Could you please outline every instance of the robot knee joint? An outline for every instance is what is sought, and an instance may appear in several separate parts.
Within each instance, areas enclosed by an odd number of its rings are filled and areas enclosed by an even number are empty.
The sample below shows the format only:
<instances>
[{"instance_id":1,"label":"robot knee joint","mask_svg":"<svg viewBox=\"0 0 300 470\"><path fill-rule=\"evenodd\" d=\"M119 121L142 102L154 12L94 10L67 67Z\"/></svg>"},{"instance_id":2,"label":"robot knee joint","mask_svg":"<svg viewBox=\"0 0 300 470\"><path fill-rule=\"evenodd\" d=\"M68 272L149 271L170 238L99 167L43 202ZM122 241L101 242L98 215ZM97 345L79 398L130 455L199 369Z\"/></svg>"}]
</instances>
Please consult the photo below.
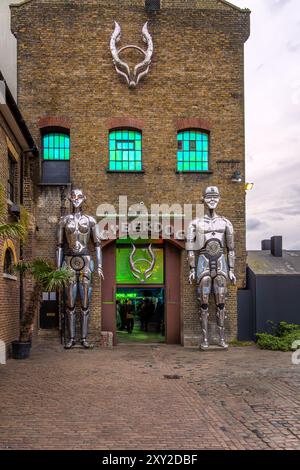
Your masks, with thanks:
<instances>
[{"instance_id":1,"label":"robot knee joint","mask_svg":"<svg viewBox=\"0 0 300 470\"><path fill-rule=\"evenodd\" d=\"M225 306L225 304L223 303L219 303L217 306L219 310L224 310Z\"/></svg>"}]
</instances>

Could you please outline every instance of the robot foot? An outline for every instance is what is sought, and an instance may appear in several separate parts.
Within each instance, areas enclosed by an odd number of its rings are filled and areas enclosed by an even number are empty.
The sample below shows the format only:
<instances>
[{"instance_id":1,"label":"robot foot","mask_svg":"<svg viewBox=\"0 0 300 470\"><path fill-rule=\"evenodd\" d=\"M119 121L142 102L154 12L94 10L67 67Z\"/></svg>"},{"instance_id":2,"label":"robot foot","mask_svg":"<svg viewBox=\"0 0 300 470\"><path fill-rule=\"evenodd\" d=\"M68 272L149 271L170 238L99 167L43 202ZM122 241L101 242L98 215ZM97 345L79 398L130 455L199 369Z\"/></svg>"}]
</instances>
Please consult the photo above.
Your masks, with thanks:
<instances>
[{"instance_id":1,"label":"robot foot","mask_svg":"<svg viewBox=\"0 0 300 470\"><path fill-rule=\"evenodd\" d=\"M218 327L219 331L219 339L218 346L219 346L224 349L228 349L228 345L225 340L225 331L224 327Z\"/></svg>"},{"instance_id":2,"label":"robot foot","mask_svg":"<svg viewBox=\"0 0 300 470\"><path fill-rule=\"evenodd\" d=\"M74 347L76 343L74 339L71 338L67 343L66 341L64 348L66 349L70 349Z\"/></svg>"},{"instance_id":3,"label":"robot foot","mask_svg":"<svg viewBox=\"0 0 300 470\"><path fill-rule=\"evenodd\" d=\"M228 345L225 341L225 339L224 341L223 339L219 341L218 345L224 349L228 349Z\"/></svg>"},{"instance_id":4,"label":"robot foot","mask_svg":"<svg viewBox=\"0 0 300 470\"><path fill-rule=\"evenodd\" d=\"M203 340L200 345L200 349L203 350L207 350L209 348L209 344L207 340Z\"/></svg>"},{"instance_id":5,"label":"robot foot","mask_svg":"<svg viewBox=\"0 0 300 470\"><path fill-rule=\"evenodd\" d=\"M84 339L81 340L81 344L84 349L90 349L90 345L88 341L84 338Z\"/></svg>"}]
</instances>

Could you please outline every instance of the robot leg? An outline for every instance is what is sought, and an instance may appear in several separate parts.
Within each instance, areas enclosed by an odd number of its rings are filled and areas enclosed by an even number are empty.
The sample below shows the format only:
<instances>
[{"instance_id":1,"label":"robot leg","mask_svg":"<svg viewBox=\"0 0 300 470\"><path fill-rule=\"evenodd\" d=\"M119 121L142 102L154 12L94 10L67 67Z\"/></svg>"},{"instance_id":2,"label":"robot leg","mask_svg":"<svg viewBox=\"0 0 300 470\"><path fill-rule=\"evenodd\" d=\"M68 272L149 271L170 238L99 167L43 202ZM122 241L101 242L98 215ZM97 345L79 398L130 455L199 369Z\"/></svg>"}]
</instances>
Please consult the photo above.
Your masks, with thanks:
<instances>
[{"instance_id":1,"label":"robot leg","mask_svg":"<svg viewBox=\"0 0 300 470\"><path fill-rule=\"evenodd\" d=\"M212 282L210 276L204 276L201 280L198 289L198 299L200 303L200 315L202 334L202 340L200 344L200 349L204 350L208 349L209 345L208 336L208 316L209 318L208 307L209 297L211 290L211 286Z\"/></svg>"},{"instance_id":2,"label":"robot leg","mask_svg":"<svg viewBox=\"0 0 300 470\"><path fill-rule=\"evenodd\" d=\"M65 349L71 349L75 345L76 331L76 307L77 285L77 281L75 271L73 277L72 277L66 290L67 304L66 312L67 324L69 336L69 340L65 344Z\"/></svg>"},{"instance_id":3,"label":"robot leg","mask_svg":"<svg viewBox=\"0 0 300 470\"><path fill-rule=\"evenodd\" d=\"M89 318L90 316L89 303L91 292L91 272L88 270L86 270L80 274L80 287L79 285L81 300L81 345L87 350L90 346L87 340L88 330Z\"/></svg>"},{"instance_id":4,"label":"robot leg","mask_svg":"<svg viewBox=\"0 0 300 470\"><path fill-rule=\"evenodd\" d=\"M227 289L227 279L223 276L218 275L214 280L214 291L216 300L217 308L217 325L219 333L219 346L227 350L228 346L225 340L225 321L226 317L225 304L225 300Z\"/></svg>"}]
</instances>

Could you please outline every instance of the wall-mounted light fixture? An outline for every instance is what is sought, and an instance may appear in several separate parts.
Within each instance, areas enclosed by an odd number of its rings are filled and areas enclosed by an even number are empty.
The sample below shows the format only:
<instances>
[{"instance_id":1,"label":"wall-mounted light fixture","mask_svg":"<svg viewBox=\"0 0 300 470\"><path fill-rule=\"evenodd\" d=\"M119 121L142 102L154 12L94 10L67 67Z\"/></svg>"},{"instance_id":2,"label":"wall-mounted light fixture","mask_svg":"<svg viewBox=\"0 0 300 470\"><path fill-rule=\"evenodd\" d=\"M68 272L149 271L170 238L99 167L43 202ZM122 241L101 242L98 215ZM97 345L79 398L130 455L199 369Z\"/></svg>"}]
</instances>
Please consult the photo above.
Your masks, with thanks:
<instances>
[{"instance_id":1,"label":"wall-mounted light fixture","mask_svg":"<svg viewBox=\"0 0 300 470\"><path fill-rule=\"evenodd\" d=\"M234 172L232 176L232 182L237 183L241 183L242 181L242 175L240 171L238 170Z\"/></svg>"},{"instance_id":2,"label":"wall-mounted light fixture","mask_svg":"<svg viewBox=\"0 0 300 470\"><path fill-rule=\"evenodd\" d=\"M248 191L252 190L254 186L254 183L245 183L245 190Z\"/></svg>"},{"instance_id":3,"label":"wall-mounted light fixture","mask_svg":"<svg viewBox=\"0 0 300 470\"><path fill-rule=\"evenodd\" d=\"M161 1L159 0L145 0L145 7L148 12L156 12L160 10L161 6Z\"/></svg>"}]
</instances>

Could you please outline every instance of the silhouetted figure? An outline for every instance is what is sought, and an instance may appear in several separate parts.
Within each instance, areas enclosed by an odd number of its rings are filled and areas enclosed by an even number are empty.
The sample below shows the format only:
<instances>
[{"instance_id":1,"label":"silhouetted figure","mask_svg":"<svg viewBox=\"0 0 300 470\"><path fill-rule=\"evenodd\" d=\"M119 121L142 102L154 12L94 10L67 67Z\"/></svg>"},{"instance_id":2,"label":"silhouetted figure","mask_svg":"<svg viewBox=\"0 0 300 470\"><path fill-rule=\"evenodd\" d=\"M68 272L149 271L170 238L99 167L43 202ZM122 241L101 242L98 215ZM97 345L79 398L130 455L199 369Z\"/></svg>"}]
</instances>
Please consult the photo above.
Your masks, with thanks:
<instances>
[{"instance_id":1,"label":"silhouetted figure","mask_svg":"<svg viewBox=\"0 0 300 470\"><path fill-rule=\"evenodd\" d=\"M162 334L163 336L164 334L164 305L161 299L158 302L155 313L156 313L157 325L157 329L156 327L157 332Z\"/></svg>"},{"instance_id":2,"label":"silhouetted figure","mask_svg":"<svg viewBox=\"0 0 300 470\"><path fill-rule=\"evenodd\" d=\"M125 302L122 302L120 305L120 311L119 309L120 314L121 322L120 330L123 331L126 327L126 306Z\"/></svg>"},{"instance_id":3,"label":"silhouetted figure","mask_svg":"<svg viewBox=\"0 0 300 470\"><path fill-rule=\"evenodd\" d=\"M133 330L134 324L134 314L133 307L130 301L128 300L127 299L125 307L126 317L126 325L128 333L131 334Z\"/></svg>"}]
</instances>

